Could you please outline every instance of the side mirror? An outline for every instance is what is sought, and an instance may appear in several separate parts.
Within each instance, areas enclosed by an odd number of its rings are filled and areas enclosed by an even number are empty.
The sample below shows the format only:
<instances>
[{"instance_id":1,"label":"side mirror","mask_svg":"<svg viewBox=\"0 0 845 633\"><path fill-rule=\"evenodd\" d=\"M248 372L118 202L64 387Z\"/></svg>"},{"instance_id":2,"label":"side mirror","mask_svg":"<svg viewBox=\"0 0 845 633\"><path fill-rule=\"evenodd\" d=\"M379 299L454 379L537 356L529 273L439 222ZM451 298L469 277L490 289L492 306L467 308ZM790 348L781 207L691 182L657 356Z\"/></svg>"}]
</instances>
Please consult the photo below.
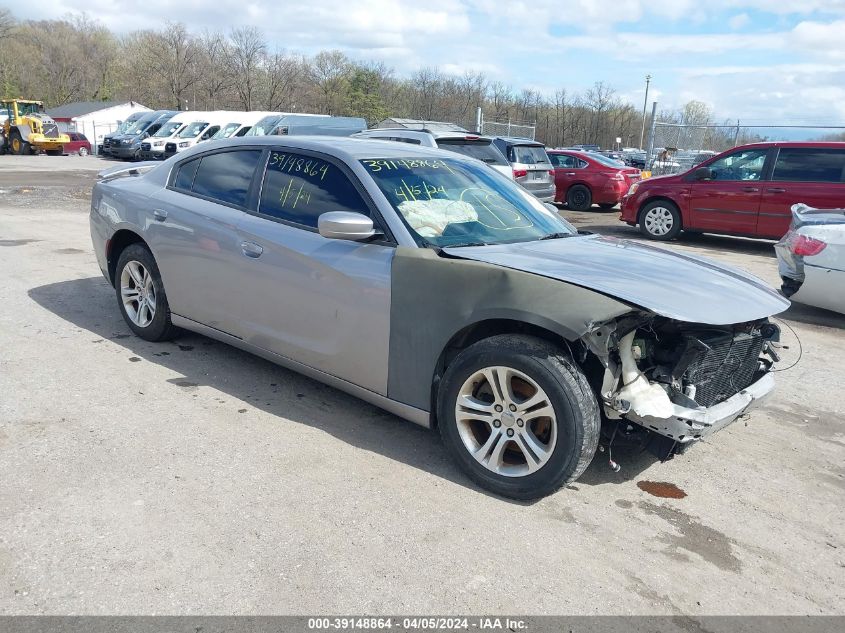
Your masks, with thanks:
<instances>
[{"instance_id":1,"label":"side mirror","mask_svg":"<svg viewBox=\"0 0 845 633\"><path fill-rule=\"evenodd\" d=\"M337 239L355 241L361 241L371 238L376 234L372 219L362 214L351 212L328 212L320 215L318 219L318 230L321 236L331 239Z\"/></svg>"},{"instance_id":2,"label":"side mirror","mask_svg":"<svg viewBox=\"0 0 845 633\"><path fill-rule=\"evenodd\" d=\"M713 180L713 174L712 170L706 167L702 167L697 169L693 172L693 176L695 180L699 181L704 180Z\"/></svg>"}]
</instances>

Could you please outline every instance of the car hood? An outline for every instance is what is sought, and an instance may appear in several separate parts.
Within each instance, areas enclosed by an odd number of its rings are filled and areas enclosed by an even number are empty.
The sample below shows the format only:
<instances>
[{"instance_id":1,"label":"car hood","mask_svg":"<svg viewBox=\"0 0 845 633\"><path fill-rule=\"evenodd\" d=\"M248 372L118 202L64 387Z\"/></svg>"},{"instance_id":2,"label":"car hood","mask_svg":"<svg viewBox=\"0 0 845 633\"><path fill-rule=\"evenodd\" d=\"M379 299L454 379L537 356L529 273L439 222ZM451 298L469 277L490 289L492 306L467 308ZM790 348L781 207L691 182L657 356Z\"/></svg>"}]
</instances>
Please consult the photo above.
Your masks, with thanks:
<instances>
[{"instance_id":1,"label":"car hood","mask_svg":"<svg viewBox=\"0 0 845 633\"><path fill-rule=\"evenodd\" d=\"M488 263L552 278L594 290L675 320L716 325L739 323L767 317L787 309L791 303L761 280L732 267L642 244L610 237L592 236L574 236L566 238L503 245L447 248L442 250L449 256Z\"/></svg>"}]
</instances>

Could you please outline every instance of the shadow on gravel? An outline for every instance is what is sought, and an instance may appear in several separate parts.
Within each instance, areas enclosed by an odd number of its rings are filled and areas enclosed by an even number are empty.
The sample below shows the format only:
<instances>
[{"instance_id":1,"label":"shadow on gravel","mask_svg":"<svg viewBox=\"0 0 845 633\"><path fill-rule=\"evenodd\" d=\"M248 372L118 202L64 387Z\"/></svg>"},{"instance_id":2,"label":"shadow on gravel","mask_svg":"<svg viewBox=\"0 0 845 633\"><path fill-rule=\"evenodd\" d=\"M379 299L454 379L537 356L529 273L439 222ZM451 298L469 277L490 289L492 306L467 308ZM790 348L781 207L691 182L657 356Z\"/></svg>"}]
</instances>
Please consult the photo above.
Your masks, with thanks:
<instances>
[{"instance_id":1,"label":"shadow on gravel","mask_svg":"<svg viewBox=\"0 0 845 633\"><path fill-rule=\"evenodd\" d=\"M99 276L40 286L29 291L29 296L39 305L76 326L91 333L90 344L97 345L109 340L125 348L127 364L125 373L130 376L135 362L153 362L181 375L168 379L162 388L181 387L189 398L198 386L208 386L232 397L231 414L233 425L253 408L278 416L279 425L289 424L288 420L321 430L353 446L380 454L485 494L499 498L477 487L452 464L437 433L431 432L339 391L243 351L200 335L186 332L170 343L150 343L133 335L119 313L112 288ZM623 451L614 449L614 458L624 466L620 473L614 473L607 465L606 453L597 453L593 464L572 488L577 490L579 485L626 481L651 464L639 456L636 462L623 458ZM90 370L92 384L97 381L97 368Z\"/></svg>"}]
</instances>

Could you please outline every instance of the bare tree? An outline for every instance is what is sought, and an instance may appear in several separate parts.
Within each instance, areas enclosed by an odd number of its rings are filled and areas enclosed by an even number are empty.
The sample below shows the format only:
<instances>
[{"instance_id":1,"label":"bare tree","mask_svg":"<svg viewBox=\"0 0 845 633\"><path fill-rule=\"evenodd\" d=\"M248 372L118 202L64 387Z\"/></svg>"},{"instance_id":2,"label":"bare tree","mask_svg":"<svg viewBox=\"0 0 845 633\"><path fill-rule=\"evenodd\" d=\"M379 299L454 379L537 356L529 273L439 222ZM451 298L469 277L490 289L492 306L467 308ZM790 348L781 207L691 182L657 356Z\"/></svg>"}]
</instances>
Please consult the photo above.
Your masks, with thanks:
<instances>
[{"instance_id":1,"label":"bare tree","mask_svg":"<svg viewBox=\"0 0 845 633\"><path fill-rule=\"evenodd\" d=\"M217 32L205 31L197 40L197 46L199 50L198 61L199 78L197 84L198 89L203 96L207 107L216 109L221 101L225 101L228 88L233 84L233 79L226 62L230 53L229 44L224 36Z\"/></svg>"},{"instance_id":2,"label":"bare tree","mask_svg":"<svg viewBox=\"0 0 845 633\"><path fill-rule=\"evenodd\" d=\"M260 31L254 27L243 27L231 31L231 46L228 51L227 60L229 71L235 79L234 87L241 106L248 111L253 109L255 105L266 55L266 44Z\"/></svg>"},{"instance_id":3,"label":"bare tree","mask_svg":"<svg viewBox=\"0 0 845 633\"><path fill-rule=\"evenodd\" d=\"M308 73L310 79L316 89L319 96L319 105L320 113L334 114L341 109L345 90L349 77L351 65L346 56L340 51L334 50L318 53L311 62Z\"/></svg>"},{"instance_id":4,"label":"bare tree","mask_svg":"<svg viewBox=\"0 0 845 633\"><path fill-rule=\"evenodd\" d=\"M294 56L289 56L282 53L275 53L268 58L267 63L265 79L264 101L266 109L272 111L297 111L300 107L298 100L302 90L297 90L304 75L303 60Z\"/></svg>"},{"instance_id":5,"label":"bare tree","mask_svg":"<svg viewBox=\"0 0 845 633\"><path fill-rule=\"evenodd\" d=\"M199 49L194 39L188 33L184 24L178 23L168 23L162 32L148 32L144 59L148 72L156 73L164 83L171 105L181 109L187 102L188 91L195 85L198 79L198 67Z\"/></svg>"},{"instance_id":6,"label":"bare tree","mask_svg":"<svg viewBox=\"0 0 845 633\"><path fill-rule=\"evenodd\" d=\"M10 36L14 27L15 22L9 10L4 8L0 8L0 41Z\"/></svg>"}]
</instances>

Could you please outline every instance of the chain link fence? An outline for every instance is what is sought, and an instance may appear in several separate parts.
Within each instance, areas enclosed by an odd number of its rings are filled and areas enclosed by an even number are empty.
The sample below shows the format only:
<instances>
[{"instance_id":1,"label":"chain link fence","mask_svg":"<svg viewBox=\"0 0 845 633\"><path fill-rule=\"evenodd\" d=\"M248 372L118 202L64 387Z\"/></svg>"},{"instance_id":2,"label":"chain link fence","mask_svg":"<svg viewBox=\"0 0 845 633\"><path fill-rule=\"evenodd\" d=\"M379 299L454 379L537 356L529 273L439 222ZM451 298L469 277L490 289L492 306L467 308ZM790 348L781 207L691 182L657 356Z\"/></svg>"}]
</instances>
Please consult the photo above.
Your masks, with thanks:
<instances>
[{"instance_id":1,"label":"chain link fence","mask_svg":"<svg viewBox=\"0 0 845 633\"><path fill-rule=\"evenodd\" d=\"M804 129L819 137L842 134L845 127L839 126L779 125L769 126L742 126L739 121L734 125L704 125L684 124L656 121L652 125L647 155L645 159L645 167L653 176L680 173L687 171L716 154L742 144L764 140L773 141L795 138L795 129ZM793 130L789 135L785 130Z\"/></svg>"},{"instance_id":2,"label":"chain link fence","mask_svg":"<svg viewBox=\"0 0 845 633\"><path fill-rule=\"evenodd\" d=\"M649 146L649 157L646 167L654 175L662 175L680 173L688 170L719 152L736 145L739 129L735 126L712 126L690 125L656 122L652 128L653 132Z\"/></svg>"},{"instance_id":3,"label":"chain link fence","mask_svg":"<svg viewBox=\"0 0 845 633\"><path fill-rule=\"evenodd\" d=\"M536 126L522 123L488 121L484 119L481 126L481 134L485 136L497 136L522 138L535 140Z\"/></svg>"}]
</instances>

